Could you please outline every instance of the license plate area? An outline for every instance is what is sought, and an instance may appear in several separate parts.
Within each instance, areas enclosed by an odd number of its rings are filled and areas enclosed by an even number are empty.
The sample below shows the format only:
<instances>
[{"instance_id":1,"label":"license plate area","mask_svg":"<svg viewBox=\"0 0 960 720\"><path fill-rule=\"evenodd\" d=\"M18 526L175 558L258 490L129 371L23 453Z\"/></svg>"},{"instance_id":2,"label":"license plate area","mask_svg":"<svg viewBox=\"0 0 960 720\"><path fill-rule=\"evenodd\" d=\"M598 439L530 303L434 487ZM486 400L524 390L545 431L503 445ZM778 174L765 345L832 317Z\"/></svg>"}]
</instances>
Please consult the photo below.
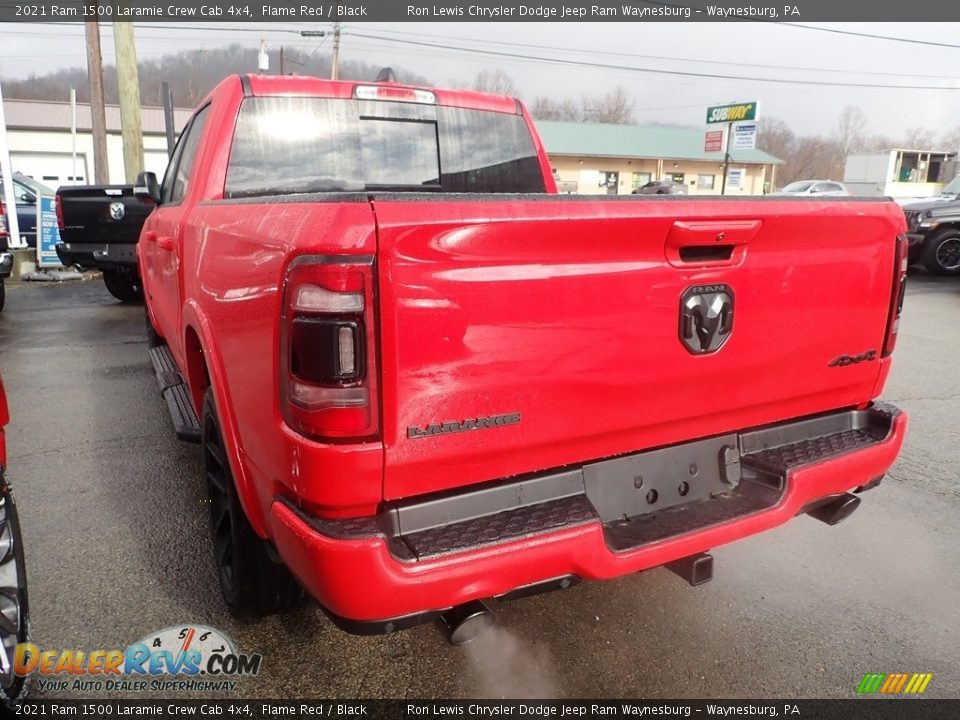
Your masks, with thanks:
<instances>
[{"instance_id":1,"label":"license plate area","mask_svg":"<svg viewBox=\"0 0 960 720\"><path fill-rule=\"evenodd\" d=\"M584 485L587 497L604 523L640 518L673 507L710 498L734 490L740 481L740 458L737 433L590 464L583 466Z\"/></svg>"}]
</instances>

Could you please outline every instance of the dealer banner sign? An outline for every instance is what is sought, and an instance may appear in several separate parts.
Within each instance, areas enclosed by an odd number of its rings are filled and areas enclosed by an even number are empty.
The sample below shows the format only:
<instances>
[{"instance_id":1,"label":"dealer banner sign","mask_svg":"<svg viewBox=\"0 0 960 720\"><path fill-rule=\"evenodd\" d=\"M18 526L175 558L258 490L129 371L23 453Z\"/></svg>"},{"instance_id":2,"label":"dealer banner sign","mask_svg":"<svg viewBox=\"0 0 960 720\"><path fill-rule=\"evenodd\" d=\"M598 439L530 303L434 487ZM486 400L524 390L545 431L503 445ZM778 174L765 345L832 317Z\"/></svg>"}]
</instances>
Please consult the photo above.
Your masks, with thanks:
<instances>
[{"instance_id":1,"label":"dealer banner sign","mask_svg":"<svg viewBox=\"0 0 960 720\"><path fill-rule=\"evenodd\" d=\"M61 263L56 252L56 245L60 242L59 227L56 211L55 197L48 195L37 195L37 261L38 267L59 267Z\"/></svg>"}]
</instances>

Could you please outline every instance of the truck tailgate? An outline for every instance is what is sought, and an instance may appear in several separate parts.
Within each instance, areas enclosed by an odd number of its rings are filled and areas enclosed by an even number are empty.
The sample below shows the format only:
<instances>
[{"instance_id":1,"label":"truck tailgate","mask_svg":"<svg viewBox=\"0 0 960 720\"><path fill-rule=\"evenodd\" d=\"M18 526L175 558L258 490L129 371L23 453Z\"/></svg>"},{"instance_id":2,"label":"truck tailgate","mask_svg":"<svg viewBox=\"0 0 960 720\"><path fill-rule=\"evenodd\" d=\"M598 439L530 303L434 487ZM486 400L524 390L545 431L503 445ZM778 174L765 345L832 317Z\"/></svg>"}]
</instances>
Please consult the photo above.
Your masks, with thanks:
<instances>
[{"instance_id":1,"label":"truck tailgate","mask_svg":"<svg viewBox=\"0 0 960 720\"><path fill-rule=\"evenodd\" d=\"M134 197L132 185L117 186L63 186L57 192L61 208L63 227L60 234L62 240L72 245L81 244L136 244L146 218L155 206L145 203Z\"/></svg>"},{"instance_id":2,"label":"truck tailgate","mask_svg":"<svg viewBox=\"0 0 960 720\"><path fill-rule=\"evenodd\" d=\"M378 228L383 433L385 446L384 498L390 500L652 448L864 403L873 397L878 378L894 273L895 238L903 229L903 213L891 202L856 199L811 200L659 198L590 199L565 197L376 195L373 199Z\"/></svg>"}]
</instances>

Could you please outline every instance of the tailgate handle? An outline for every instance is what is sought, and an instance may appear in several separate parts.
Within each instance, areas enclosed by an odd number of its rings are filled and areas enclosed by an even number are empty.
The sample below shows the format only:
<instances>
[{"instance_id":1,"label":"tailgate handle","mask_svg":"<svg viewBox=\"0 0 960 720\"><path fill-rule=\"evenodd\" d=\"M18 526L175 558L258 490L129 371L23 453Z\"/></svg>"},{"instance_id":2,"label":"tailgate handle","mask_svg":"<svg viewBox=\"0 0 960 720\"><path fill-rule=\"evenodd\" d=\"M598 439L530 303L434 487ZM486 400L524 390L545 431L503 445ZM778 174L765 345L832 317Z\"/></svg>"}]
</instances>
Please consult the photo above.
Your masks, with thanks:
<instances>
[{"instance_id":1,"label":"tailgate handle","mask_svg":"<svg viewBox=\"0 0 960 720\"><path fill-rule=\"evenodd\" d=\"M668 262L673 266L700 265L735 265L742 261L745 254L747 245L758 233L762 225L762 220L686 221L679 220L674 222L667 235L665 242L665 252Z\"/></svg>"},{"instance_id":2,"label":"tailgate handle","mask_svg":"<svg viewBox=\"0 0 960 720\"><path fill-rule=\"evenodd\" d=\"M679 247L679 257L682 262L688 263L707 262L726 261L730 259L734 250L735 246L731 244L717 244L713 245L688 245Z\"/></svg>"}]
</instances>

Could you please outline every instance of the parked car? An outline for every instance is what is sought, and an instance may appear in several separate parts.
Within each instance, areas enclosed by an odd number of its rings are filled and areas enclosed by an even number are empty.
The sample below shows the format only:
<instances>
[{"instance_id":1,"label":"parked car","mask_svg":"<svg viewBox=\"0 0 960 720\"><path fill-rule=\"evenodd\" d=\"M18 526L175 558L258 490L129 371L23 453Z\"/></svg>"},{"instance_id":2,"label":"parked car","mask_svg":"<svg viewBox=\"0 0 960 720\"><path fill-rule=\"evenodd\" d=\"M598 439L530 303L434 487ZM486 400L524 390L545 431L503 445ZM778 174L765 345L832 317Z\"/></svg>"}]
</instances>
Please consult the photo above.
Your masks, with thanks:
<instances>
[{"instance_id":1,"label":"parked car","mask_svg":"<svg viewBox=\"0 0 960 720\"><path fill-rule=\"evenodd\" d=\"M925 201L915 201L903 206L908 229L907 236L909 243L909 259L911 263L917 262L924 266L929 272L940 275L960 275L960 176L947 184L939 196Z\"/></svg>"},{"instance_id":2,"label":"parked car","mask_svg":"<svg viewBox=\"0 0 960 720\"><path fill-rule=\"evenodd\" d=\"M14 673L14 660L16 645L29 641L29 615L26 572L21 530L15 501L6 477L7 458L4 429L10 420L3 383L0 378L0 530L0 548L0 588L0 651L4 656L0 666L0 707L5 707L7 712L14 711L16 701L24 694L26 678Z\"/></svg>"},{"instance_id":3,"label":"parked car","mask_svg":"<svg viewBox=\"0 0 960 720\"><path fill-rule=\"evenodd\" d=\"M771 195L778 196L848 196L852 194L849 191L842 183L829 180L810 180L790 183L779 191L771 193Z\"/></svg>"},{"instance_id":4,"label":"parked car","mask_svg":"<svg viewBox=\"0 0 960 720\"><path fill-rule=\"evenodd\" d=\"M15 172L13 176L13 187L16 204L18 227L21 238L29 247L36 247L37 239L37 198L38 194L54 196L55 190L23 174ZM0 176L0 199L5 201L4 186L4 179Z\"/></svg>"},{"instance_id":5,"label":"parked car","mask_svg":"<svg viewBox=\"0 0 960 720\"><path fill-rule=\"evenodd\" d=\"M897 199L898 203L905 209L910 209L916 205L928 205L932 206L937 203L943 203L955 201L960 201L960 176L957 176L943 187L940 193L933 197L913 198Z\"/></svg>"},{"instance_id":6,"label":"parked car","mask_svg":"<svg viewBox=\"0 0 960 720\"><path fill-rule=\"evenodd\" d=\"M142 201L135 196L133 185L95 185L91 186L62 186L56 193L57 214L60 230L60 241L55 248L61 263L66 266L77 265L87 269L93 268L101 270L105 286L114 297L124 302L134 302L142 299L142 286L137 265L136 246L144 220L154 207L152 201Z\"/></svg>"},{"instance_id":7,"label":"parked car","mask_svg":"<svg viewBox=\"0 0 960 720\"><path fill-rule=\"evenodd\" d=\"M13 255L9 252L8 239L8 233L3 201L0 199L0 311L2 311L5 304L5 281L12 274L13 264Z\"/></svg>"},{"instance_id":8,"label":"parked car","mask_svg":"<svg viewBox=\"0 0 960 720\"><path fill-rule=\"evenodd\" d=\"M653 194L657 195L668 194L688 194L688 188L682 183L678 183L671 180L659 180L649 182L639 188L633 190L631 194Z\"/></svg>"},{"instance_id":9,"label":"parked car","mask_svg":"<svg viewBox=\"0 0 960 720\"><path fill-rule=\"evenodd\" d=\"M523 596L665 565L694 585L712 577L710 549L783 523L803 512L832 525L848 516L893 463L903 441L907 415L875 400L888 374L899 321L906 243L901 209L881 198L837 203L814 215L802 203L762 199L694 198L666 207L655 199L558 196L547 157L526 109L515 99L464 91L257 75L227 78L204 100L182 133L161 187L146 173L136 185L154 204L137 247L150 327L151 358L178 437L201 442L217 576L226 605L237 615L256 615L292 607L305 587L340 627L363 633L391 632L442 615L459 643L488 612L482 600Z\"/></svg>"}]
</instances>

